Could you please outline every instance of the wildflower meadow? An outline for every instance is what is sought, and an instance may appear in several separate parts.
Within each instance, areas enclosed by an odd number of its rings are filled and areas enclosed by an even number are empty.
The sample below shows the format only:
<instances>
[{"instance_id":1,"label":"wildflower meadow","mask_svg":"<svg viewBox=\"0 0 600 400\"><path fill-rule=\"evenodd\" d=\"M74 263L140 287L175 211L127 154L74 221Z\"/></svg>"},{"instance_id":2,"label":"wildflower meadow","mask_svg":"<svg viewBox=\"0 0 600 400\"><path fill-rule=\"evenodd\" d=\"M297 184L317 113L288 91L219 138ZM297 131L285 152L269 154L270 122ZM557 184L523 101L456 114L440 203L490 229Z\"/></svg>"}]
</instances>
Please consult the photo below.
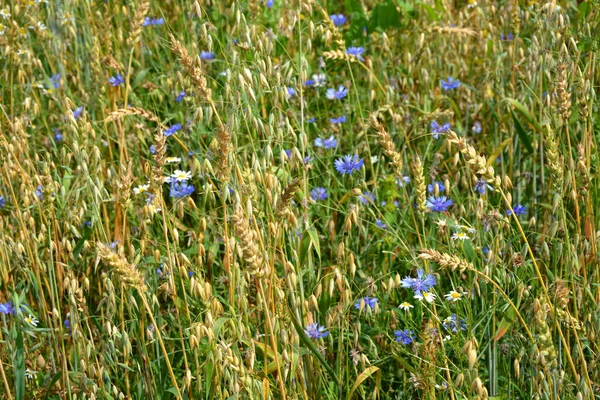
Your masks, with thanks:
<instances>
[{"instance_id":1,"label":"wildflower meadow","mask_svg":"<svg viewBox=\"0 0 600 400\"><path fill-rule=\"evenodd\" d=\"M600 399L600 259L599 107L595 94L600 84L600 0L1 0L0 11L0 399L453 399Z\"/></svg>"}]
</instances>

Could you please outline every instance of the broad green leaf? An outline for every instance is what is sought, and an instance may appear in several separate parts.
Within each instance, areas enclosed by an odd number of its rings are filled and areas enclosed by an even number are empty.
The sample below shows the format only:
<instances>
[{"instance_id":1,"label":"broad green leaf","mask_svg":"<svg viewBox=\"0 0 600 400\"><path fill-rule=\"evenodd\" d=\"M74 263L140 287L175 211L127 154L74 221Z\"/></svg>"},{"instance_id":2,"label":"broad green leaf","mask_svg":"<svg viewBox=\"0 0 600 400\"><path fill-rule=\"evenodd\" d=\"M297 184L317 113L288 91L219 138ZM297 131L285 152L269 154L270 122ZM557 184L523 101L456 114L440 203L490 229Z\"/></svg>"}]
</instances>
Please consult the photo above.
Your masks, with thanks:
<instances>
[{"instance_id":1,"label":"broad green leaf","mask_svg":"<svg viewBox=\"0 0 600 400\"><path fill-rule=\"evenodd\" d=\"M511 114L513 118L514 125L518 135L526 149L529 154L533 153L534 150L529 135L521 124L516 115L514 111L511 108Z\"/></svg>"}]
</instances>

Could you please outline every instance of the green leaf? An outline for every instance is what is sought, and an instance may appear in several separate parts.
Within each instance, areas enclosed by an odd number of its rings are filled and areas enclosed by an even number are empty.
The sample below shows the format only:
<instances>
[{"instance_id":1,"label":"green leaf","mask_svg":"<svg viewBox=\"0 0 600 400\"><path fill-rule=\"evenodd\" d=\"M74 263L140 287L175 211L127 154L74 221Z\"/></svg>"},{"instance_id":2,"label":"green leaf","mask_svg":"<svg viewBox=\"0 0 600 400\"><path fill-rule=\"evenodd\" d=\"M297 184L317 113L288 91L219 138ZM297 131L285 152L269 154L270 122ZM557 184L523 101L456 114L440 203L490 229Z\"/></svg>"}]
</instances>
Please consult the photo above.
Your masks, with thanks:
<instances>
[{"instance_id":1,"label":"green leaf","mask_svg":"<svg viewBox=\"0 0 600 400\"><path fill-rule=\"evenodd\" d=\"M16 400L23 400L25 392L25 365L24 348L24 344L23 337L20 325L16 324L18 325L16 333L17 334L16 341L16 352L14 358L14 366L15 388L15 394Z\"/></svg>"},{"instance_id":2,"label":"green leaf","mask_svg":"<svg viewBox=\"0 0 600 400\"><path fill-rule=\"evenodd\" d=\"M308 234L312 245L316 251L319 258L320 260L320 255L321 255L319 239L317 231L313 228L311 228L306 231Z\"/></svg>"},{"instance_id":3,"label":"green leaf","mask_svg":"<svg viewBox=\"0 0 600 400\"><path fill-rule=\"evenodd\" d=\"M391 27L398 28L400 25L400 14L396 8L395 4L391 0L387 0L379 3L373 8L369 21L369 30L372 31L378 29L385 30Z\"/></svg>"},{"instance_id":4,"label":"green leaf","mask_svg":"<svg viewBox=\"0 0 600 400\"><path fill-rule=\"evenodd\" d=\"M523 104L516 100L511 98L505 98L503 101L510 103L518 112L524 116L529 124L533 126L536 131L541 131L541 126L533 115Z\"/></svg>"},{"instance_id":5,"label":"green leaf","mask_svg":"<svg viewBox=\"0 0 600 400\"><path fill-rule=\"evenodd\" d=\"M513 118L514 125L518 135L528 152L529 154L533 153L534 150L529 135L521 124L516 115L515 113L511 108L511 114Z\"/></svg>"}]
</instances>

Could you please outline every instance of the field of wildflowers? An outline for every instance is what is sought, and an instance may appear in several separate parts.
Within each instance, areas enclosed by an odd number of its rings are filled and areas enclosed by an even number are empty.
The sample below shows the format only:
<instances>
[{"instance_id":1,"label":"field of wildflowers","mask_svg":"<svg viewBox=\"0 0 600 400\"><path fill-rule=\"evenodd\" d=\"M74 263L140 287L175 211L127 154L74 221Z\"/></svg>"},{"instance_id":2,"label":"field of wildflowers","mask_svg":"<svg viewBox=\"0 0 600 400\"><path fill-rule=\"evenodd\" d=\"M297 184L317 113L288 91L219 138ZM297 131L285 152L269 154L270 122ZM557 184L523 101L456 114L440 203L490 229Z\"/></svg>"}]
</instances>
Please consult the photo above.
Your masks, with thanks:
<instances>
[{"instance_id":1,"label":"field of wildflowers","mask_svg":"<svg viewBox=\"0 0 600 400\"><path fill-rule=\"evenodd\" d=\"M3 0L0 9L0 399L600 399L600 268L598 256L600 188L598 180L598 104L594 93L599 85L600 5L598 1L476 0L179 0Z\"/></svg>"}]
</instances>

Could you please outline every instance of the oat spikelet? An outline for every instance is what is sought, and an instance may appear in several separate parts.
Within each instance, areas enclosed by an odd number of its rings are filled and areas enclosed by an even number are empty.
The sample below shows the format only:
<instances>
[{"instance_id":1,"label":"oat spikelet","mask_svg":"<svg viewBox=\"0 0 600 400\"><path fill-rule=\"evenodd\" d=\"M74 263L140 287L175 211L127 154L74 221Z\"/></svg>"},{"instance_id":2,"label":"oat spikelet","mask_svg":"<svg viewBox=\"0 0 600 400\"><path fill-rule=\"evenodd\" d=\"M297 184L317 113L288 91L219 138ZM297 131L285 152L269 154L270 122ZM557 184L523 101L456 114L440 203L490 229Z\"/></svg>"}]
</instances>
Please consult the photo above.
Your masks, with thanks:
<instances>
[{"instance_id":1,"label":"oat spikelet","mask_svg":"<svg viewBox=\"0 0 600 400\"><path fill-rule=\"evenodd\" d=\"M477 174L478 174L490 184L496 187L499 187L501 183L500 177L495 175L494 167L487 166L487 161L485 157L478 154L474 147L467 144L465 138L459 138L455 132L449 131L446 135L448 141L456 146L461 153L465 156L468 164L472 166Z\"/></svg>"},{"instance_id":2,"label":"oat spikelet","mask_svg":"<svg viewBox=\"0 0 600 400\"><path fill-rule=\"evenodd\" d=\"M331 51L327 51L322 53L325 58L327 59L331 59L342 60L352 62L359 61L356 57L348 55L345 51L339 50L333 50Z\"/></svg>"},{"instance_id":3,"label":"oat spikelet","mask_svg":"<svg viewBox=\"0 0 600 400\"><path fill-rule=\"evenodd\" d=\"M157 124L162 128L164 127L160 119L156 115L149 111L142 108L134 107L130 107L125 109L119 109L114 111L107 117L106 121L108 122L120 119L125 116L134 115L140 116Z\"/></svg>"},{"instance_id":4,"label":"oat spikelet","mask_svg":"<svg viewBox=\"0 0 600 400\"><path fill-rule=\"evenodd\" d=\"M133 288L139 289L140 293L144 293L144 278L138 269L124 258L113 251L106 245L100 242L101 243L97 243L98 256L103 262L113 268L119 275L124 283Z\"/></svg>"},{"instance_id":5,"label":"oat spikelet","mask_svg":"<svg viewBox=\"0 0 600 400\"><path fill-rule=\"evenodd\" d=\"M432 261L438 263L441 267L446 268L453 270L458 270L462 272L469 269L473 271L474 266L470 263L456 256L445 253L442 253L436 250L430 249L422 249L420 255L419 253L419 258Z\"/></svg>"},{"instance_id":6,"label":"oat spikelet","mask_svg":"<svg viewBox=\"0 0 600 400\"><path fill-rule=\"evenodd\" d=\"M379 143L383 148L385 154L389 157L391 162L398 177L402 177L403 162L401 154L396 151L394 143L389 133L381 123L377 120L376 116L372 116L371 123L373 127L377 132L378 139Z\"/></svg>"},{"instance_id":7,"label":"oat spikelet","mask_svg":"<svg viewBox=\"0 0 600 400\"><path fill-rule=\"evenodd\" d=\"M426 188L423 165L421 161L420 157L416 156L411 166L412 178L412 182L414 182L415 200L419 212L421 216L427 211L426 198Z\"/></svg>"},{"instance_id":8,"label":"oat spikelet","mask_svg":"<svg viewBox=\"0 0 600 400\"><path fill-rule=\"evenodd\" d=\"M289 209L289 206L294 195L299 188L301 182L295 177L286 187L282 195L277 204L276 213L279 218L283 217Z\"/></svg>"},{"instance_id":9,"label":"oat spikelet","mask_svg":"<svg viewBox=\"0 0 600 400\"><path fill-rule=\"evenodd\" d=\"M128 47L133 47L139 41L143 27L142 25L144 21L146 15L150 9L150 5L148 1L144 1L137 5L133 19L130 35L127 41Z\"/></svg>"},{"instance_id":10,"label":"oat spikelet","mask_svg":"<svg viewBox=\"0 0 600 400\"><path fill-rule=\"evenodd\" d=\"M177 54L181 62L190 76L191 79L196 89L204 99L210 103L212 103L212 92L210 88L208 88L207 82L200 68L195 63L193 58L189 54L186 48L172 34L170 37L173 51Z\"/></svg>"},{"instance_id":11,"label":"oat spikelet","mask_svg":"<svg viewBox=\"0 0 600 400\"><path fill-rule=\"evenodd\" d=\"M250 268L250 272L254 274L260 273L264 266L264 259L260 251L258 243L258 234L250 226L248 218L244 214L244 210L239 204L232 218L236 230L236 234L240 240L240 246L242 250L244 260Z\"/></svg>"}]
</instances>

